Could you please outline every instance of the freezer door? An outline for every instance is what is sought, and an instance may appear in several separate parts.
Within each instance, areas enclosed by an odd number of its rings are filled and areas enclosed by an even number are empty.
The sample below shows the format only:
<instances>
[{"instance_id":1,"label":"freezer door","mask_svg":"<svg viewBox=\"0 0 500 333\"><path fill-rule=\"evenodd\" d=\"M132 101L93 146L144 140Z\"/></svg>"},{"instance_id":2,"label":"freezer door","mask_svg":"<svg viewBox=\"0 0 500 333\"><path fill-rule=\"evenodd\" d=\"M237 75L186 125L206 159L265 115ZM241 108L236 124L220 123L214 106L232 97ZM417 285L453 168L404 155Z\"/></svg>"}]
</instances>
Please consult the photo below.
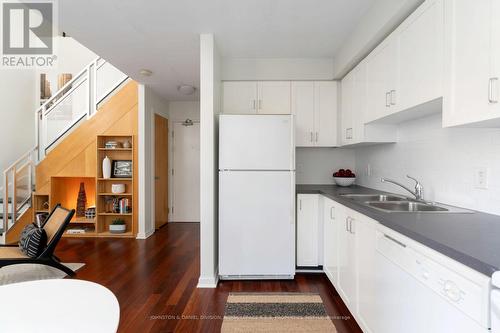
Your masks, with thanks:
<instances>
[{"instance_id":1,"label":"freezer door","mask_svg":"<svg viewBox=\"0 0 500 333\"><path fill-rule=\"evenodd\" d=\"M295 165L294 152L295 154L294 132L293 115L221 115L219 125L219 170L295 170Z\"/></svg>"},{"instance_id":2,"label":"freezer door","mask_svg":"<svg viewBox=\"0 0 500 333\"><path fill-rule=\"evenodd\" d=\"M219 275L224 276L293 276L295 269L295 234L294 193L295 189L294 180L294 172L238 171L234 172L219 172Z\"/></svg>"}]
</instances>

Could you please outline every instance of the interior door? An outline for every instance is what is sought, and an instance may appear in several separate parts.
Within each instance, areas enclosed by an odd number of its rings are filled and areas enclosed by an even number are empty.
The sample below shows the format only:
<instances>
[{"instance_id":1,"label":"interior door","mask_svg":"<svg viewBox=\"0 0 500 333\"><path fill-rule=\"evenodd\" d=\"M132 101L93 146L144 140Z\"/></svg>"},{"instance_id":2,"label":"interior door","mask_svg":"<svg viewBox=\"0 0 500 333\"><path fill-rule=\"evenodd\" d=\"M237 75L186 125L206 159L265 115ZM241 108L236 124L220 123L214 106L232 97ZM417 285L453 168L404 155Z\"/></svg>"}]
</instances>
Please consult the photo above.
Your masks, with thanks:
<instances>
[{"instance_id":1,"label":"interior door","mask_svg":"<svg viewBox=\"0 0 500 333\"><path fill-rule=\"evenodd\" d=\"M292 82L292 112L295 117L295 134L296 146L301 147L305 147L314 146L313 138L314 124L314 83L310 81L298 81L296 82Z\"/></svg>"},{"instance_id":2,"label":"interior door","mask_svg":"<svg viewBox=\"0 0 500 333\"><path fill-rule=\"evenodd\" d=\"M291 114L291 86L289 81L263 81L258 83L258 109L257 113L262 114Z\"/></svg>"},{"instance_id":3,"label":"interior door","mask_svg":"<svg viewBox=\"0 0 500 333\"><path fill-rule=\"evenodd\" d=\"M169 173L168 164L168 119L156 114L155 115L155 191L155 228L157 229L168 222L168 171Z\"/></svg>"},{"instance_id":4,"label":"interior door","mask_svg":"<svg viewBox=\"0 0 500 333\"><path fill-rule=\"evenodd\" d=\"M337 146L337 89L338 87L337 82L331 81L325 81L321 82L315 82L314 84L315 104L314 102L315 110L315 136L316 146L329 147Z\"/></svg>"},{"instance_id":5,"label":"interior door","mask_svg":"<svg viewBox=\"0 0 500 333\"><path fill-rule=\"evenodd\" d=\"M193 125L186 126L182 123L174 123L173 149L173 195L171 221L176 222L200 222L200 124L195 122Z\"/></svg>"},{"instance_id":6,"label":"interior door","mask_svg":"<svg viewBox=\"0 0 500 333\"><path fill-rule=\"evenodd\" d=\"M255 114L257 111L257 82L253 81L223 81L222 105L223 113L228 114Z\"/></svg>"}]
</instances>

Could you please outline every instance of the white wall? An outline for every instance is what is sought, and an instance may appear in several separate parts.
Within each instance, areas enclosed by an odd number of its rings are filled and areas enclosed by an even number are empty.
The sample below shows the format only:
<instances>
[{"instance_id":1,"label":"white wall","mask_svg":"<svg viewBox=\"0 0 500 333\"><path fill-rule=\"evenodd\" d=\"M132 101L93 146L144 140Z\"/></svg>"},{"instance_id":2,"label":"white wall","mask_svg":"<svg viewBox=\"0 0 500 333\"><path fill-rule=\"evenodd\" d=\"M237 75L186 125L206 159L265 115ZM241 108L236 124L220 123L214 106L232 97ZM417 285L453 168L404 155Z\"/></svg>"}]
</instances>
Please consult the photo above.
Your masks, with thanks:
<instances>
[{"instance_id":1,"label":"white wall","mask_svg":"<svg viewBox=\"0 0 500 333\"><path fill-rule=\"evenodd\" d=\"M170 101L169 104L169 120L172 122L183 122L188 118L194 121L200 121L200 102L196 101Z\"/></svg>"},{"instance_id":2,"label":"white wall","mask_svg":"<svg viewBox=\"0 0 500 333\"><path fill-rule=\"evenodd\" d=\"M198 288L213 288L217 287L218 273L218 162L218 116L220 109L220 57L212 34L201 34L200 39L200 143L200 167L201 171L200 178L200 254L200 274Z\"/></svg>"},{"instance_id":3,"label":"white wall","mask_svg":"<svg viewBox=\"0 0 500 333\"><path fill-rule=\"evenodd\" d=\"M341 168L355 170L355 153L353 149L337 148L315 148L310 147L306 148L296 148L296 184L333 184L334 182L332 176L334 172Z\"/></svg>"},{"instance_id":4,"label":"white wall","mask_svg":"<svg viewBox=\"0 0 500 333\"><path fill-rule=\"evenodd\" d=\"M0 174L11 164L35 145L35 110L34 105L36 105L34 92L37 87L34 78L35 77L34 70L20 69L9 69L7 70L0 70L0 98L2 105L0 108L0 118L3 123L2 129L0 131L0 142L2 142L2 147L0 155ZM0 187L3 183L3 177L0 177Z\"/></svg>"},{"instance_id":5,"label":"white wall","mask_svg":"<svg viewBox=\"0 0 500 333\"><path fill-rule=\"evenodd\" d=\"M373 4L366 12L360 22L344 42L334 58L333 65L333 78L340 79L370 52L387 36L410 14L425 0L376 0Z\"/></svg>"},{"instance_id":6,"label":"white wall","mask_svg":"<svg viewBox=\"0 0 500 333\"><path fill-rule=\"evenodd\" d=\"M223 58L222 63L222 80L331 80L333 77L333 59L329 58L309 58L305 59L295 58L278 58L274 59L268 58L263 59L261 58L252 59L248 58Z\"/></svg>"},{"instance_id":7,"label":"white wall","mask_svg":"<svg viewBox=\"0 0 500 333\"><path fill-rule=\"evenodd\" d=\"M154 123L154 113L158 114L168 118L168 103L159 96L149 87L143 84L139 84L138 128L139 138L138 137L139 149L138 155L139 162L138 167L139 181L138 179L139 194L138 232L137 238L144 239L154 233L155 229L155 157L154 136L155 132Z\"/></svg>"},{"instance_id":8,"label":"white wall","mask_svg":"<svg viewBox=\"0 0 500 333\"><path fill-rule=\"evenodd\" d=\"M405 177L407 173L420 180L424 187L424 194L426 199L450 204L500 215L500 206L498 202L500 195L500 129L449 128L441 129L441 114L428 117L400 124L399 133L399 142L395 144L371 146L356 149L356 168L359 176L358 181L361 185L403 194L408 194L396 186L379 182L381 177L394 178L413 188L413 183ZM476 167L486 167L489 171L489 189L477 189L473 187L474 171ZM367 177L365 169L370 163L373 175Z\"/></svg>"}]
</instances>

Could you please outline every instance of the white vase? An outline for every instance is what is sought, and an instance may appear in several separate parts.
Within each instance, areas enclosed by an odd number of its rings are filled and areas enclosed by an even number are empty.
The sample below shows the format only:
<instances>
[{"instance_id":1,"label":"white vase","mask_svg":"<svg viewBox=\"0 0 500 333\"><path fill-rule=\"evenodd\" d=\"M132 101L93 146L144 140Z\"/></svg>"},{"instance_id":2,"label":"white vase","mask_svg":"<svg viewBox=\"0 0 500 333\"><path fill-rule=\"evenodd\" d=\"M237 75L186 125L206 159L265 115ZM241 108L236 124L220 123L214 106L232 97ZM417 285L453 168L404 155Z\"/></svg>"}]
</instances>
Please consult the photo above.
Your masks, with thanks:
<instances>
[{"instance_id":1,"label":"white vase","mask_svg":"<svg viewBox=\"0 0 500 333\"><path fill-rule=\"evenodd\" d=\"M107 179L110 178L111 178L111 162L110 160L106 155L102 163L102 168L103 178Z\"/></svg>"}]
</instances>

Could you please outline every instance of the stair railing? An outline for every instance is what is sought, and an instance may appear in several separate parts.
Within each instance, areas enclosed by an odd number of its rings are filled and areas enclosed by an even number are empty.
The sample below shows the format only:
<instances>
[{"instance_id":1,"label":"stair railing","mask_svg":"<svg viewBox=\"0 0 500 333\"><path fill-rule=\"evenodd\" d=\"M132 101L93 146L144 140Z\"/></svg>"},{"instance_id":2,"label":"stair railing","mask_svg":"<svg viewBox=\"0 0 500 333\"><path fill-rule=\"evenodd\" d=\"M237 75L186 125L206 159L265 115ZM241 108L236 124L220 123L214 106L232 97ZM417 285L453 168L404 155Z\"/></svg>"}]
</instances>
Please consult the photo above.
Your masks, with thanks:
<instances>
[{"instance_id":1,"label":"stair railing","mask_svg":"<svg viewBox=\"0 0 500 333\"><path fill-rule=\"evenodd\" d=\"M91 117L97 112L99 104L129 77L101 58L97 57L55 93L42 105L35 112L35 146L23 155L4 171L3 202L3 235L17 221L27 204L31 205L31 195L35 182L35 167L59 142L63 138L83 120ZM25 197L24 188L30 197Z\"/></svg>"}]
</instances>

